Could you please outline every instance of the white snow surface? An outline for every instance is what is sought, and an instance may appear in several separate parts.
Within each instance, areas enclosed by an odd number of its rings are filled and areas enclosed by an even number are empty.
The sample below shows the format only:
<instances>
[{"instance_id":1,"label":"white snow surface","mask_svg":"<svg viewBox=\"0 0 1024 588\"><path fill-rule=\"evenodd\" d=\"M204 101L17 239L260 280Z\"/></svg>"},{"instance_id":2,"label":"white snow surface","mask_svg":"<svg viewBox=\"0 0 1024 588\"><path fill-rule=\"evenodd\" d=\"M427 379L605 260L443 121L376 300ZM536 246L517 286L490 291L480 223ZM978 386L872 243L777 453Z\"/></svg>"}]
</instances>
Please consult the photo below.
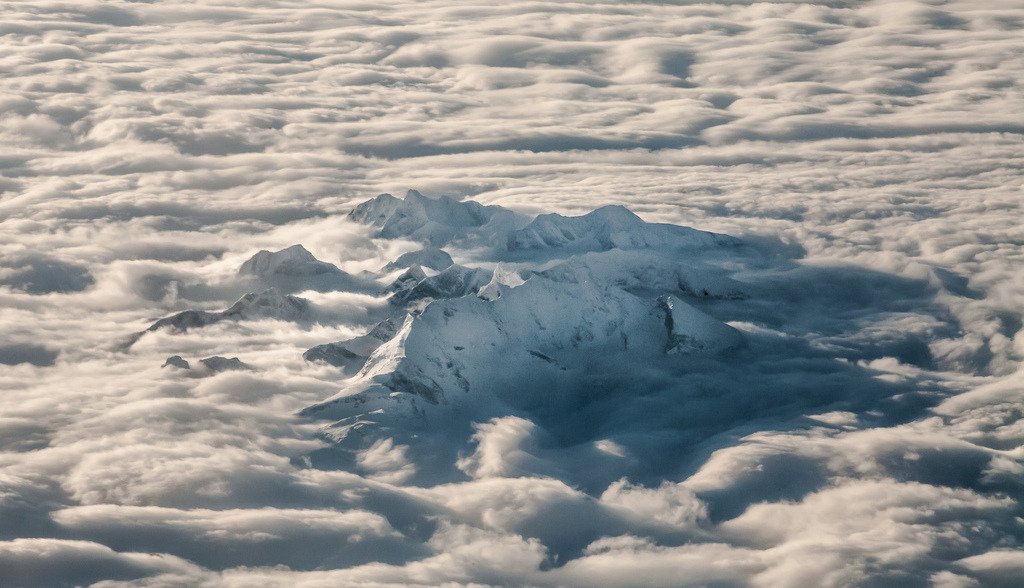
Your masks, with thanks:
<instances>
[{"instance_id":1,"label":"white snow surface","mask_svg":"<svg viewBox=\"0 0 1024 588\"><path fill-rule=\"evenodd\" d=\"M274 275L290 275L294 276L311 275L341 271L336 266L318 260L300 244L296 244L276 252L261 250L240 266L238 271L239 275L251 275L265 278Z\"/></svg>"}]
</instances>

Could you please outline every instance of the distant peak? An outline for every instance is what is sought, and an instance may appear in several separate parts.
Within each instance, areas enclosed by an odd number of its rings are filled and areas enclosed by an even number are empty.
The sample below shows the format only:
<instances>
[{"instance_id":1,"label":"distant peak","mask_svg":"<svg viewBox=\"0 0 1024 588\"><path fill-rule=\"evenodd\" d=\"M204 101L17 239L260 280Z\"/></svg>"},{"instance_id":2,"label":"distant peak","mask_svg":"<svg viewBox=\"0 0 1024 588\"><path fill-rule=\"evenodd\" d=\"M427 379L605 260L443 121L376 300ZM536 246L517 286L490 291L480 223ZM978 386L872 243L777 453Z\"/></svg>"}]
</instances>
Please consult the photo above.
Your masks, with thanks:
<instances>
[{"instance_id":1,"label":"distant peak","mask_svg":"<svg viewBox=\"0 0 1024 588\"><path fill-rule=\"evenodd\" d=\"M163 368L170 367L187 370L190 369L190 364L182 356L178 355L174 355L167 358L165 362L161 367Z\"/></svg>"},{"instance_id":2,"label":"distant peak","mask_svg":"<svg viewBox=\"0 0 1024 588\"><path fill-rule=\"evenodd\" d=\"M300 254L308 257L313 259L313 255L301 244L295 244L285 248L277 252L279 254L287 253L290 254Z\"/></svg>"},{"instance_id":3,"label":"distant peak","mask_svg":"<svg viewBox=\"0 0 1024 588\"><path fill-rule=\"evenodd\" d=\"M587 215L600 218L607 220L623 220L644 222L639 216L623 205L607 205L596 209Z\"/></svg>"}]
</instances>

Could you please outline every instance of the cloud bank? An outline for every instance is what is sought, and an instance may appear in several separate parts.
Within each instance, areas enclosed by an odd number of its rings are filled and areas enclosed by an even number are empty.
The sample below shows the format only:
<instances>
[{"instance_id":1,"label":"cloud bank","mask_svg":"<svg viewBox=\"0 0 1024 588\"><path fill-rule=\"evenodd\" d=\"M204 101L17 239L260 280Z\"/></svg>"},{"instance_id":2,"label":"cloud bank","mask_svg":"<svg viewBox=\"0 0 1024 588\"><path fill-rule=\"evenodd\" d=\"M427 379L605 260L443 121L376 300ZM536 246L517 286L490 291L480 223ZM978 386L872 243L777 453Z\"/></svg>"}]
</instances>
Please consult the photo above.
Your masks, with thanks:
<instances>
[{"instance_id":1,"label":"cloud bank","mask_svg":"<svg viewBox=\"0 0 1024 588\"><path fill-rule=\"evenodd\" d=\"M1021 18L1012 2L504 3L500 6L448 3L57 2L42 0L0 6L0 306L0 585L508 585L1013 586L1021 576L1024 358L1021 197ZM361 337L396 310L387 287L414 263L424 264L406 303L465 293L423 312L443 335L444 310L511 305L525 281L571 282L580 266L557 266L577 254L596 283L633 272L617 300L635 306L703 275L701 285L673 294L744 337L733 351L662 365L602 354L563 376L556 347L527 349L507 359L533 368L546 393L472 405L436 439L397 419L344 444L337 424L308 412L353 385L353 371L301 357L306 349ZM738 248L682 255L678 277L641 254L592 250L607 236L572 225L577 251L543 260L493 253L492 242L459 242L433 224L391 234L345 214L379 192L409 189L511 209L504 221L523 231L537 213L583 214L607 205L624 205L644 219L733 235ZM262 311L188 330L154 329L125 350L125 338L184 310L219 314L248 293L271 290L305 300L310 312L298 318ZM289 263L243 264L258 253L297 245ZM209 370L201 359L238 357L248 370ZM514 242L552 244L545 220ZM362 366L379 344L365 341L352 361ZM404 257L429 243L449 253ZM177 354L193 368L160 367Z\"/></svg>"}]
</instances>

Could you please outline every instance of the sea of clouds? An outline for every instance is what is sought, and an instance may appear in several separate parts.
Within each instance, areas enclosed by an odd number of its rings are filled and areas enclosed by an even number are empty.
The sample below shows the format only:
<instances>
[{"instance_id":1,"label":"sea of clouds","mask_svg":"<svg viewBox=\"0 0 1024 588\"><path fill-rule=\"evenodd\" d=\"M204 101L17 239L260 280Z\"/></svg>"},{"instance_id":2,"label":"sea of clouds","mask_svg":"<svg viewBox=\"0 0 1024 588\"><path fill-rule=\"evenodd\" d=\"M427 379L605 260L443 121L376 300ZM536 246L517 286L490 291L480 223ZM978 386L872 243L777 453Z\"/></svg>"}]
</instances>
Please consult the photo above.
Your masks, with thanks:
<instances>
[{"instance_id":1,"label":"sea of clouds","mask_svg":"<svg viewBox=\"0 0 1024 588\"><path fill-rule=\"evenodd\" d=\"M764 2L535 2L155 1L21 0L0 7L0 585L294 586L479 584L561 586L841 586L856 585L1017 586L1024 575L1024 174L1024 14L1016 0ZM125 352L122 341L158 318L187 308L224 309L238 297L230 279L253 252L301 243L319 258L353 272L375 270L415 245L379 239L344 216L358 201L410 188L533 212L580 214L605 204L624 204L644 218L736 235L773 260L756 276L762 295L732 309L734 325L784 340L750 368L699 369L691 378L706 399L662 411L627 401L617 408L649 448L656 480L599 475L600 485L566 475L558 419L539 423L513 414L477 424L458 461L465 478L435 486L413 485L405 478L310 467L308 456L326 446L316 423L297 412L338 392L339 371L302 361L305 348L360 334L386 301L358 292L310 294L336 320L309 326L277 321L219 324L181 336L154 332ZM160 366L169 355L239 357L254 370L187 378ZM367 468L402 472L402 448L384 443L360 457Z\"/></svg>"}]
</instances>

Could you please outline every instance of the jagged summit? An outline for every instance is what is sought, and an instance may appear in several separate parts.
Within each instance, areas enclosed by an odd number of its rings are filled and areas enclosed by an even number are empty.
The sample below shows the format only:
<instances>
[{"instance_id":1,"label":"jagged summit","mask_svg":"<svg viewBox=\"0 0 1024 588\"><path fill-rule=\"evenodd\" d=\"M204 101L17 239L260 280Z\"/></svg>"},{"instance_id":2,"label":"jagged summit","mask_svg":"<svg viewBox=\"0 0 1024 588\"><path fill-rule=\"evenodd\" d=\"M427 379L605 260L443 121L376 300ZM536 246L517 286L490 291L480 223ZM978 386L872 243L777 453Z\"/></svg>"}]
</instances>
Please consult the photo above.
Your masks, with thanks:
<instances>
[{"instance_id":1,"label":"jagged summit","mask_svg":"<svg viewBox=\"0 0 1024 588\"><path fill-rule=\"evenodd\" d=\"M657 298L665 319L665 325L667 336L666 353L671 354L708 351L717 352L740 346L743 342L743 335L737 330L683 302L671 294Z\"/></svg>"},{"instance_id":2,"label":"jagged summit","mask_svg":"<svg viewBox=\"0 0 1024 588\"><path fill-rule=\"evenodd\" d=\"M217 373L225 371L247 371L253 369L253 367L243 362L237 357L228 358L221 356L213 356L206 358L200 359L199 363L210 373Z\"/></svg>"},{"instance_id":3,"label":"jagged summit","mask_svg":"<svg viewBox=\"0 0 1024 588\"><path fill-rule=\"evenodd\" d=\"M491 272L481 268L472 268L459 265L453 265L433 276L425 277L413 286L397 291L391 301L396 304L406 304L425 299L435 299L456 298L475 293L490 281L492 276Z\"/></svg>"},{"instance_id":4,"label":"jagged summit","mask_svg":"<svg viewBox=\"0 0 1024 588\"><path fill-rule=\"evenodd\" d=\"M174 355L168 357L165 362L161 367L164 368L170 367L180 369L187 370L191 369L189 362L179 355Z\"/></svg>"},{"instance_id":5,"label":"jagged summit","mask_svg":"<svg viewBox=\"0 0 1024 588\"><path fill-rule=\"evenodd\" d=\"M396 277L387 287L387 291L394 293L398 293L406 291L414 287L429 276L420 265L412 265L407 269Z\"/></svg>"}]
</instances>

